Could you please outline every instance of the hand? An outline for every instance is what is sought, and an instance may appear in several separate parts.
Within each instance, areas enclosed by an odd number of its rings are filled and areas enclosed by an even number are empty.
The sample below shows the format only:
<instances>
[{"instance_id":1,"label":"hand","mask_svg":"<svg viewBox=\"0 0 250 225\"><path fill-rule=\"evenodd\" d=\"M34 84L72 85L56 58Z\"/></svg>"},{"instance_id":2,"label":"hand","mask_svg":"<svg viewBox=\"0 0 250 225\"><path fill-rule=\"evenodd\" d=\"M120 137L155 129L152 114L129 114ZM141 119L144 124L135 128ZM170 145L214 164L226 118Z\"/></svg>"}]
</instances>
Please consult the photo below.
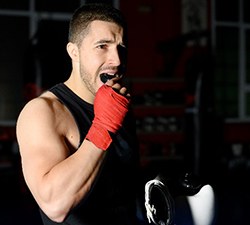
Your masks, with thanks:
<instances>
[{"instance_id":1,"label":"hand","mask_svg":"<svg viewBox=\"0 0 250 225\"><path fill-rule=\"evenodd\" d=\"M118 93L128 98L130 98L130 94L128 92L127 88L122 86L119 82L120 79L121 81L121 77L114 77L113 79L107 80L107 82L105 84L111 87Z\"/></svg>"},{"instance_id":2,"label":"hand","mask_svg":"<svg viewBox=\"0 0 250 225\"><path fill-rule=\"evenodd\" d=\"M89 140L93 143L99 148L106 150L112 141L111 137L109 132L115 133L122 125L124 119L128 111L128 107L130 102L130 100L123 95L130 96L126 93L127 89L119 84L113 81L109 81L101 87L99 89L96 94L94 102L94 112L95 116L91 127L86 137Z\"/></svg>"},{"instance_id":3,"label":"hand","mask_svg":"<svg viewBox=\"0 0 250 225\"><path fill-rule=\"evenodd\" d=\"M125 93L126 90L122 89L118 89L119 85L116 84L112 86L104 85L98 90L94 102L94 111L95 117L93 123L97 123L99 125L104 127L109 131L113 133L117 133L116 132L122 125L122 123L127 112L128 111L129 99L119 93Z\"/></svg>"}]
</instances>

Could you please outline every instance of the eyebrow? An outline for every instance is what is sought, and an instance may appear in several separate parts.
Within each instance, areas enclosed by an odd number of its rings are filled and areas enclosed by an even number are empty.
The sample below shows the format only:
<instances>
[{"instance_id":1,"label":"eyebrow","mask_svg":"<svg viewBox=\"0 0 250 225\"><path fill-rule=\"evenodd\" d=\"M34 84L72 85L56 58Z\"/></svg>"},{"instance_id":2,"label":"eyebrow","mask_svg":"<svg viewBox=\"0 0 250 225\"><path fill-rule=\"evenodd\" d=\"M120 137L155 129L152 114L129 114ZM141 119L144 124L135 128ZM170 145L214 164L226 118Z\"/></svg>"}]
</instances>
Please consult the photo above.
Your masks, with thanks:
<instances>
[{"instance_id":1,"label":"eyebrow","mask_svg":"<svg viewBox=\"0 0 250 225\"><path fill-rule=\"evenodd\" d=\"M103 39L96 41L95 44L99 44L110 43L114 43L114 41L107 39Z\"/></svg>"},{"instance_id":2,"label":"eyebrow","mask_svg":"<svg viewBox=\"0 0 250 225\"><path fill-rule=\"evenodd\" d=\"M102 39L97 41L93 44L110 44L114 43L114 41L109 39ZM126 48L125 44L123 43L119 43L119 45Z\"/></svg>"}]
</instances>

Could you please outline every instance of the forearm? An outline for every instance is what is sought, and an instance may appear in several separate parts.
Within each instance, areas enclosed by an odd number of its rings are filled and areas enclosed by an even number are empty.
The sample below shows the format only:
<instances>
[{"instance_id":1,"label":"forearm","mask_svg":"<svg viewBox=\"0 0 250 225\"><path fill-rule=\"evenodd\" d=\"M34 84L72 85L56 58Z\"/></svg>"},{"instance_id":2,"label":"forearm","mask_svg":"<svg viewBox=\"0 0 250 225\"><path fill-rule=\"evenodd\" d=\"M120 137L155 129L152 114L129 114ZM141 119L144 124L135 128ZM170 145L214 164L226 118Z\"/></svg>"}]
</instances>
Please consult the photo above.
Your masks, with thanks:
<instances>
[{"instance_id":1,"label":"forearm","mask_svg":"<svg viewBox=\"0 0 250 225\"><path fill-rule=\"evenodd\" d=\"M70 210L80 202L88 192L99 170L105 156L105 152L101 150L96 148L92 143L88 141L84 141L80 148L72 155L56 165L42 177L41 185L39 185L38 202L42 210L52 219L56 221L62 221Z\"/></svg>"}]
</instances>

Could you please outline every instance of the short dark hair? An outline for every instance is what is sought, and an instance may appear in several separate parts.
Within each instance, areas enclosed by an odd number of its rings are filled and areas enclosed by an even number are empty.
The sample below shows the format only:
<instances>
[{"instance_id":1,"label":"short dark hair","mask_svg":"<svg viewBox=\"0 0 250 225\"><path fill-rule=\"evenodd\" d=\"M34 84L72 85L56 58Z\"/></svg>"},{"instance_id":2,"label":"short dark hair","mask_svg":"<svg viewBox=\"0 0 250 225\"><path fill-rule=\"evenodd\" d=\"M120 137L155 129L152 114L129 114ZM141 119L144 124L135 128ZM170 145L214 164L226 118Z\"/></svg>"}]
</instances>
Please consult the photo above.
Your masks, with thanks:
<instances>
[{"instance_id":1,"label":"short dark hair","mask_svg":"<svg viewBox=\"0 0 250 225\"><path fill-rule=\"evenodd\" d=\"M98 3L89 3L91 4L86 4L78 8L74 13L71 19L69 27L68 41L80 45L84 37L87 35L89 26L90 23L96 20L104 21L108 22L112 22L123 28L124 32L124 40L123 40L126 44L127 40L127 26L126 21L121 11L108 4Z\"/></svg>"}]
</instances>

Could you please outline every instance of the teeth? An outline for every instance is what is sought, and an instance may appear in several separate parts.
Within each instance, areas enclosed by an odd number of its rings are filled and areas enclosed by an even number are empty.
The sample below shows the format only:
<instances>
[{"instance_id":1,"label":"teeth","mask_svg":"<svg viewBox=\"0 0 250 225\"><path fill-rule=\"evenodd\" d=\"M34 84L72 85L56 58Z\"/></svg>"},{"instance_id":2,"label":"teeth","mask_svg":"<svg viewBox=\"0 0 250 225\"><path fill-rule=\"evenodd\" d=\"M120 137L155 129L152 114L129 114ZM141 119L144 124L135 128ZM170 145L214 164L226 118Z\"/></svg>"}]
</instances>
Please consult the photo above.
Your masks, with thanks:
<instances>
[{"instance_id":1,"label":"teeth","mask_svg":"<svg viewBox=\"0 0 250 225\"><path fill-rule=\"evenodd\" d=\"M114 74L105 73L107 74L105 75L117 77L121 77L122 75L116 73Z\"/></svg>"}]
</instances>

